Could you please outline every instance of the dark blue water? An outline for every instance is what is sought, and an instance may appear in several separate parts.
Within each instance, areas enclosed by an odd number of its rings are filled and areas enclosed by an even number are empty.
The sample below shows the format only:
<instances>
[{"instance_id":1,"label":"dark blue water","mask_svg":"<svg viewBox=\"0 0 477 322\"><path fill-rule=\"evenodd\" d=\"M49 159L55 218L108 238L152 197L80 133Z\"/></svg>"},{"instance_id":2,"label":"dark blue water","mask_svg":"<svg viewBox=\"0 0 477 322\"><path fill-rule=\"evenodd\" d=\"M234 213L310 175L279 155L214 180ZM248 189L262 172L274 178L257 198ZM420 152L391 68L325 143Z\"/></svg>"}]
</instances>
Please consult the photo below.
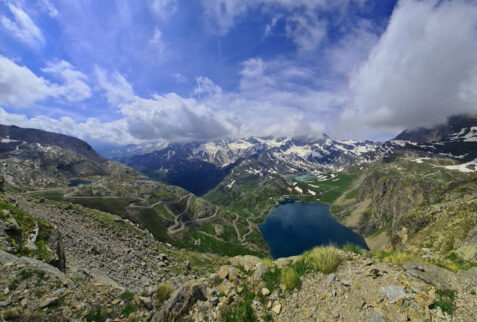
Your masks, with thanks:
<instances>
[{"instance_id":1,"label":"dark blue water","mask_svg":"<svg viewBox=\"0 0 477 322\"><path fill-rule=\"evenodd\" d=\"M90 184L94 183L92 181L88 181L79 179L73 179L75 180L71 180L68 186L76 186L80 184Z\"/></svg>"},{"instance_id":2,"label":"dark blue water","mask_svg":"<svg viewBox=\"0 0 477 322\"><path fill-rule=\"evenodd\" d=\"M263 224L258 226L270 248L272 257L277 258L298 255L317 246L331 244L340 247L348 243L354 244L368 250L369 249L363 237L354 232L341 224L331 215L329 204L319 203L308 203L286 200L273 209Z\"/></svg>"}]
</instances>

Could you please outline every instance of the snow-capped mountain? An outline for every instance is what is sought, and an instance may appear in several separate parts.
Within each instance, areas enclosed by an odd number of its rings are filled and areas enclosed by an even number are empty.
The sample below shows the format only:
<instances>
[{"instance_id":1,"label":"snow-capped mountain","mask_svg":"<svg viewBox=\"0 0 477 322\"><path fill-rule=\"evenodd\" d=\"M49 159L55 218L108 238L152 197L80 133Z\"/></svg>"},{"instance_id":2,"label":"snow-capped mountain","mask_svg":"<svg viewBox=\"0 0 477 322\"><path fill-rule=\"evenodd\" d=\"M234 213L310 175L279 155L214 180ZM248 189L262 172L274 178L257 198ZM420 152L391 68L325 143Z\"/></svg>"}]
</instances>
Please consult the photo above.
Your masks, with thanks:
<instances>
[{"instance_id":1,"label":"snow-capped mountain","mask_svg":"<svg viewBox=\"0 0 477 322\"><path fill-rule=\"evenodd\" d=\"M477 118L466 116L456 116L450 118L447 124L437 126L429 129L423 128L403 132L394 139L386 142L336 140L324 135L319 138L306 136L294 137L255 137L235 139L224 139L207 142L199 142L162 144L150 144L142 146L129 146L123 154L118 149L115 158L148 175L182 187L199 195L205 193L224 179L230 172L272 177L279 175L294 174L307 172L318 173L331 170L336 171L354 162L369 163L398 152L412 151L444 158L452 158L460 162L469 162L477 158ZM132 151L152 151L151 152L130 156Z\"/></svg>"}]
</instances>

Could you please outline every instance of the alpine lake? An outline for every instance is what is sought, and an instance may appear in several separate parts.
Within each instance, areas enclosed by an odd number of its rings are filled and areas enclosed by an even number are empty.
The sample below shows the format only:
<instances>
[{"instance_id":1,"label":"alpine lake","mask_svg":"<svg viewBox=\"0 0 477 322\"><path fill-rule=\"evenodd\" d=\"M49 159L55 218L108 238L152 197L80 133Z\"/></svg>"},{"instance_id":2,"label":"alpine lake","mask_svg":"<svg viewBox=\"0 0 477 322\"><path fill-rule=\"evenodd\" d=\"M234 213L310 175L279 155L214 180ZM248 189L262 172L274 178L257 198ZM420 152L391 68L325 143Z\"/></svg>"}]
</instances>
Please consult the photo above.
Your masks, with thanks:
<instances>
[{"instance_id":1,"label":"alpine lake","mask_svg":"<svg viewBox=\"0 0 477 322\"><path fill-rule=\"evenodd\" d=\"M339 248L347 244L353 244L369 251L369 249L363 237L338 222L331 214L329 205L324 203L309 203L291 200L285 200L272 210L263 224L259 225L259 228L270 248L270 253L273 258L277 258L298 255L317 246L333 245Z\"/></svg>"}]
</instances>

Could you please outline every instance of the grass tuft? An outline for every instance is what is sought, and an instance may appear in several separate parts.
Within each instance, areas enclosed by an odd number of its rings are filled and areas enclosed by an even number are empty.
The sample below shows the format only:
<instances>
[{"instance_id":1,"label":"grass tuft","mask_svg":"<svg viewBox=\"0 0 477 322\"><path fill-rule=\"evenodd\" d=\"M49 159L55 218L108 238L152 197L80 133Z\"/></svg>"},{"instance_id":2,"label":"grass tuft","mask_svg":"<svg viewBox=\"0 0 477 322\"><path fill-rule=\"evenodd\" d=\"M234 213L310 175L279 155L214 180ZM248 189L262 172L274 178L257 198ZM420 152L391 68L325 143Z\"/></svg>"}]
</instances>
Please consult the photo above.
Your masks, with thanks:
<instances>
[{"instance_id":1,"label":"grass tuft","mask_svg":"<svg viewBox=\"0 0 477 322\"><path fill-rule=\"evenodd\" d=\"M170 296L172 294L173 290L172 286L169 284L162 284L157 287L155 296L158 302L158 306L162 305Z\"/></svg>"},{"instance_id":2,"label":"grass tuft","mask_svg":"<svg viewBox=\"0 0 477 322\"><path fill-rule=\"evenodd\" d=\"M339 266L341 262L341 257L338 250L333 247L317 247L305 253L301 256L305 264L309 269L322 272L322 273L327 274L335 272Z\"/></svg>"},{"instance_id":3,"label":"grass tuft","mask_svg":"<svg viewBox=\"0 0 477 322\"><path fill-rule=\"evenodd\" d=\"M300 287L301 283L300 276L296 270L293 266L287 266L282 269L280 281L281 283L284 287L286 291L290 291Z\"/></svg>"}]
</instances>

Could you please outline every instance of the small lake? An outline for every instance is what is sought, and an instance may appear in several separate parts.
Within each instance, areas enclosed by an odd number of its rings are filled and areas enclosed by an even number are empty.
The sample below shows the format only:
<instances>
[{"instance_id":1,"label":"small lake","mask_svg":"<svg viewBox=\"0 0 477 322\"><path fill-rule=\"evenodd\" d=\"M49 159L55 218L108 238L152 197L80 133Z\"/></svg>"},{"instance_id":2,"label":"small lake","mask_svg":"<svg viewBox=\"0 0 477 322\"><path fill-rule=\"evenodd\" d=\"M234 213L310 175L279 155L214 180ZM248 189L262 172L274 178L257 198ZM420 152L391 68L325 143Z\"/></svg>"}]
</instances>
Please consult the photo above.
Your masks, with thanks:
<instances>
[{"instance_id":1,"label":"small lake","mask_svg":"<svg viewBox=\"0 0 477 322\"><path fill-rule=\"evenodd\" d=\"M335 218L331 216L329 204L320 203L307 203L296 201L288 200L281 203L273 209L263 224L258 226L270 248L272 257L277 258L298 255L317 246L331 244L340 247L348 243L354 244L368 250L369 249L363 237L339 223Z\"/></svg>"},{"instance_id":2,"label":"small lake","mask_svg":"<svg viewBox=\"0 0 477 322\"><path fill-rule=\"evenodd\" d=\"M79 179L73 179L75 180L71 180L68 186L77 186L81 184L90 184L94 183L92 181L88 181Z\"/></svg>"}]
</instances>

